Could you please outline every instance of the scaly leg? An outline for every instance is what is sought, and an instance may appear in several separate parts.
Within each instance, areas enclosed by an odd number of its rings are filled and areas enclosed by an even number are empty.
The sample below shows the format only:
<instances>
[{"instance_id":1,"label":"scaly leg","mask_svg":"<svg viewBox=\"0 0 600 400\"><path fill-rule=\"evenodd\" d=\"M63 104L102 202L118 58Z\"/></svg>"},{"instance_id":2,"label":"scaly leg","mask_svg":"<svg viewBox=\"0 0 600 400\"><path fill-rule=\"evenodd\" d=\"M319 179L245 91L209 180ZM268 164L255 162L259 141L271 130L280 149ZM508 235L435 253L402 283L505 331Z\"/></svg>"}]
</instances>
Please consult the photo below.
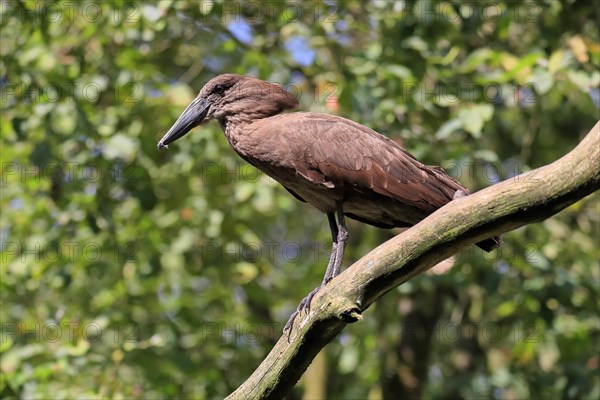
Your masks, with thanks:
<instances>
[{"instance_id":1,"label":"scaly leg","mask_svg":"<svg viewBox=\"0 0 600 400\"><path fill-rule=\"evenodd\" d=\"M335 213L327 213L328 220L332 236L332 250L326 271L322 281L321 285L312 290L299 304L296 311L292 314L284 327L283 332L289 331L290 335L293 323L296 317L304 310L308 313L310 309L310 304L315 294L324 286L340 273L343 256L348 237L349 235L345 225L345 219L343 213L343 208L341 203L336 203L336 210L338 223L336 223Z\"/></svg>"}]
</instances>

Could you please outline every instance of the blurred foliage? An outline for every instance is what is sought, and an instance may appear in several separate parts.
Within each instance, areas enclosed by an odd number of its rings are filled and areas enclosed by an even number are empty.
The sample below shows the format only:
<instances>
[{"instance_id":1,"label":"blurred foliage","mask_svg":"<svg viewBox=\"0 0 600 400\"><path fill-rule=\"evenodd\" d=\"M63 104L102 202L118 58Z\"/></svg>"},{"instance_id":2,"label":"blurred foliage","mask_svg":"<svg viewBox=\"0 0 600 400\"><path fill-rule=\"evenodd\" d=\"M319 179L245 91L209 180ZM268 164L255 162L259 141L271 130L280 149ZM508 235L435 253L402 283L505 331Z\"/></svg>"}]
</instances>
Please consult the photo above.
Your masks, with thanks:
<instances>
[{"instance_id":1,"label":"blurred foliage","mask_svg":"<svg viewBox=\"0 0 600 400\"><path fill-rule=\"evenodd\" d=\"M325 217L292 197L274 181L245 164L229 148L216 123L200 128L166 151L157 152L156 143L207 80L222 72L240 73L282 83L301 98L302 109L345 115L397 140L426 163L442 165L473 191L555 160L575 146L597 121L600 99L600 47L597 3L588 0L512 2L379 1L237 2L49 2L0 0L1 44L0 82L2 93L1 338L0 389L3 398L221 398L238 386L264 358L298 301L320 281L328 256L329 235ZM297 398L318 388L325 398L598 398L599 283L598 198L596 193L548 220L506 234L502 248L489 255L474 248L458 256L452 269L414 279L386 296L325 350L326 372L301 381L289 398ZM346 266L394 234L352 222Z\"/></svg>"}]
</instances>

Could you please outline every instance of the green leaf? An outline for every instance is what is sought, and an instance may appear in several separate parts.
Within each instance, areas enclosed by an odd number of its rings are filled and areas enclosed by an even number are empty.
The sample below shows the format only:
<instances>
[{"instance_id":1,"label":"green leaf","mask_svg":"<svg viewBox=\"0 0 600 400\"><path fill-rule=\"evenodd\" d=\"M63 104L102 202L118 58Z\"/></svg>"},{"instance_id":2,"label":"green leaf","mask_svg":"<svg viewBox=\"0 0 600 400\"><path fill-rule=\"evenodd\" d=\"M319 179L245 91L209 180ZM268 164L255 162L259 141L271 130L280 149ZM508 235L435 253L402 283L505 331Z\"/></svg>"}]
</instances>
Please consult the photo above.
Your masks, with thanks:
<instances>
[{"instance_id":1,"label":"green leaf","mask_svg":"<svg viewBox=\"0 0 600 400\"><path fill-rule=\"evenodd\" d=\"M470 133L473 137L478 138L481 136L481 131L485 123L491 120L494 110L493 106L486 104L480 104L461 109L458 114L458 119L460 120L461 124L466 131Z\"/></svg>"},{"instance_id":2,"label":"green leaf","mask_svg":"<svg viewBox=\"0 0 600 400\"><path fill-rule=\"evenodd\" d=\"M435 134L437 140L443 140L450 136L452 133L463 126L461 119L455 118L444 123Z\"/></svg>"},{"instance_id":3,"label":"green leaf","mask_svg":"<svg viewBox=\"0 0 600 400\"><path fill-rule=\"evenodd\" d=\"M541 69L535 69L533 74L531 77L531 82L533 83L536 90L538 94L542 95L547 93L554 85L554 81L553 77L551 73L545 70Z\"/></svg>"},{"instance_id":4,"label":"green leaf","mask_svg":"<svg viewBox=\"0 0 600 400\"><path fill-rule=\"evenodd\" d=\"M138 141L129 136L121 134L115 134L108 139L104 144L103 153L104 157L109 160L120 159L130 162L134 160L137 154L139 145Z\"/></svg>"}]
</instances>

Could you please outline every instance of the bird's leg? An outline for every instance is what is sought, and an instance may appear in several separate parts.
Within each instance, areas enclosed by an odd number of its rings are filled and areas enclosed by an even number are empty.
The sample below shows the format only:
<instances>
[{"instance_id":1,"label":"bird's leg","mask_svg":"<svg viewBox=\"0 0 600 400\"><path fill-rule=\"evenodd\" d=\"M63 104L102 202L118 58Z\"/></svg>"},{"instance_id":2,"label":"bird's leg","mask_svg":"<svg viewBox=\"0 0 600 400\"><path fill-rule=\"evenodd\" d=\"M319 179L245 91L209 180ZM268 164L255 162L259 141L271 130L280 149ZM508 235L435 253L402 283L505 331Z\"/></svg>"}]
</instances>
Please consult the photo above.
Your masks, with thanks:
<instances>
[{"instance_id":1,"label":"bird's leg","mask_svg":"<svg viewBox=\"0 0 600 400\"><path fill-rule=\"evenodd\" d=\"M328 283L334 275L338 244L338 236L339 232L334 213L327 213L328 220L330 229L332 236L332 248L328 263L328 265L322 282L321 287Z\"/></svg>"},{"instance_id":2,"label":"bird's leg","mask_svg":"<svg viewBox=\"0 0 600 400\"><path fill-rule=\"evenodd\" d=\"M284 327L283 332L289 331L290 335L294 320L299 314L301 312L306 309L307 313L310 308L310 302L319 289L332 279L330 278L334 274L337 251L337 246L338 228L335 217L335 213L327 213L328 220L332 236L332 249L324 277L321 285L312 290L299 304L296 310L290 317ZM288 339L289 341L289 334Z\"/></svg>"},{"instance_id":3,"label":"bird's leg","mask_svg":"<svg viewBox=\"0 0 600 400\"><path fill-rule=\"evenodd\" d=\"M336 208L338 223L336 223L335 213L327 213L328 220L332 236L332 250L323 280L321 285L312 290L299 304L296 311L291 315L283 329L284 334L287 330L291 335L291 328L296 317L304 310L308 313L312 299L319 290L340 273L343 255L347 241L349 235L346 228L343 212L343 208L341 203L337 203Z\"/></svg>"},{"instance_id":4,"label":"bird's leg","mask_svg":"<svg viewBox=\"0 0 600 400\"><path fill-rule=\"evenodd\" d=\"M310 304L314 296L320 288L324 286L334 277L339 273L339 264L337 261L339 245L338 240L339 232L334 213L327 213L328 220L332 236L332 249L326 270L321 285L312 290L301 302L298 307L298 313L304 309L308 312L310 309Z\"/></svg>"},{"instance_id":5,"label":"bird's leg","mask_svg":"<svg viewBox=\"0 0 600 400\"><path fill-rule=\"evenodd\" d=\"M342 205L339 202L337 205L337 217L338 221L337 232L337 236L334 240L335 248L335 253L334 264L332 268L333 270L331 275L325 283L329 282L332 279L340 274L343 257L349 234L346 228ZM333 248L332 250L332 258L333 256Z\"/></svg>"}]
</instances>

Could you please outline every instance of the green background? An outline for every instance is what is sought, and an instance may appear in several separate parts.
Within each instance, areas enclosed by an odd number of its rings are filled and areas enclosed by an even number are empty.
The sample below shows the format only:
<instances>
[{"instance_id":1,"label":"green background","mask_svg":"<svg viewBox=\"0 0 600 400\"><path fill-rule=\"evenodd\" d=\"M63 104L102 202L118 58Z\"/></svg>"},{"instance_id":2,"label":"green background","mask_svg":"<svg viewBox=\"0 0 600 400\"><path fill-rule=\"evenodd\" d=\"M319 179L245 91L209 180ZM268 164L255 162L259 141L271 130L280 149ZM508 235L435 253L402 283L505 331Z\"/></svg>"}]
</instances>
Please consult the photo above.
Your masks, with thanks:
<instances>
[{"instance_id":1,"label":"green background","mask_svg":"<svg viewBox=\"0 0 600 400\"><path fill-rule=\"evenodd\" d=\"M228 146L216 122L198 129L160 153L155 145L206 81L222 72L241 73L280 83L299 96L302 109L344 115L399 141L425 164L441 165L473 191L553 161L573 148L599 119L600 49L597 2L581 1L445 2L306 1L301 3L257 2L65 2L5 1L0 3L1 42L0 49L2 201L1 240L0 392L4 398L221 398L240 385L268 352L296 304L322 279L331 241L325 216L292 198L282 187L243 162ZM366 312L364 321L351 325L321 353L289 398L379 399L384 398L598 398L599 282L599 205L596 193L548 220L505 234L503 246L489 255L473 247L431 274L421 276L393 291ZM349 222L350 239L345 266L396 233Z\"/></svg>"}]
</instances>

